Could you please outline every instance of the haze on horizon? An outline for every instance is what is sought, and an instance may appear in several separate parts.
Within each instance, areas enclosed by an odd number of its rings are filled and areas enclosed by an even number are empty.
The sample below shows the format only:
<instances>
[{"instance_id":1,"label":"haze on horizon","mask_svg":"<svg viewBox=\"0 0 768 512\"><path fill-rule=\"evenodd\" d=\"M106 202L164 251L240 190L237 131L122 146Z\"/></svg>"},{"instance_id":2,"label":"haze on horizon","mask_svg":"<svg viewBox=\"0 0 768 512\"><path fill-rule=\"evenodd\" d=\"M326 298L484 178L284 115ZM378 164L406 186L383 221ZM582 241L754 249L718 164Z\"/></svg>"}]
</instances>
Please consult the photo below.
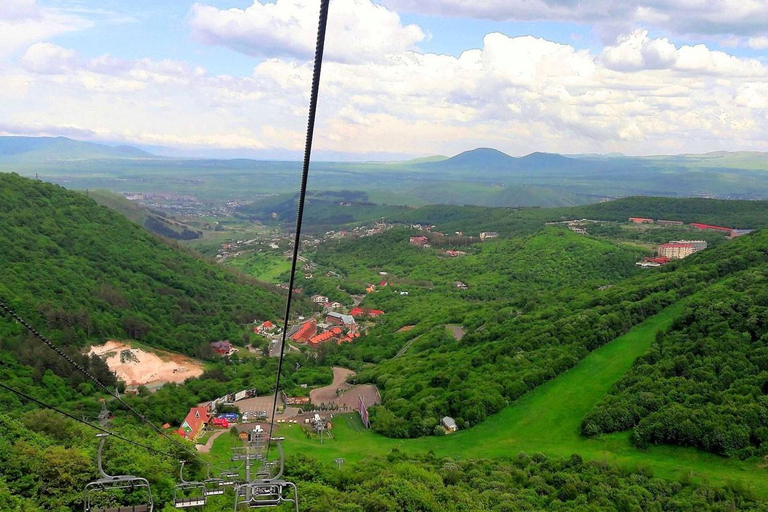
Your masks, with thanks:
<instances>
[{"instance_id":1,"label":"haze on horizon","mask_svg":"<svg viewBox=\"0 0 768 512\"><path fill-rule=\"evenodd\" d=\"M315 145L318 158L341 160L393 160L437 154L453 155L479 147L492 147L516 157L536 151L559 153L621 153L639 155L768 150L768 0L700 2L669 0L650 2L597 0L588 4L558 0L515 1L488 0L332 0ZM181 155L295 158L303 146L318 2L303 0L212 0L186 1L4 0L0 10L0 135L66 136L82 140L168 148Z\"/></svg>"}]
</instances>

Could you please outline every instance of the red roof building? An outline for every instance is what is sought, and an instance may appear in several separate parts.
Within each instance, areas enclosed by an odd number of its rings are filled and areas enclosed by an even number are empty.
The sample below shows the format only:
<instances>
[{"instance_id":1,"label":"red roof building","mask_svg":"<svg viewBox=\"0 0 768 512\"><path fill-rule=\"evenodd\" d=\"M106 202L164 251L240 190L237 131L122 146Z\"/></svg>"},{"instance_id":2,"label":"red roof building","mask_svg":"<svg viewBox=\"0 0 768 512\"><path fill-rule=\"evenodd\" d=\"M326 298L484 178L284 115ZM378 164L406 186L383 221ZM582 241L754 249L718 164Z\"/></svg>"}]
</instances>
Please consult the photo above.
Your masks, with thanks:
<instances>
[{"instance_id":1,"label":"red roof building","mask_svg":"<svg viewBox=\"0 0 768 512\"><path fill-rule=\"evenodd\" d=\"M344 342L351 342L355 339L360 337L360 333L358 332L350 332L345 336L337 340L337 344L339 345Z\"/></svg>"},{"instance_id":2,"label":"red roof building","mask_svg":"<svg viewBox=\"0 0 768 512\"><path fill-rule=\"evenodd\" d=\"M317 332L317 327L316 322L314 319L305 323L291 336L291 340L298 342L308 342Z\"/></svg>"},{"instance_id":3,"label":"red roof building","mask_svg":"<svg viewBox=\"0 0 768 512\"><path fill-rule=\"evenodd\" d=\"M211 416L205 407L193 407L190 410L182 424L178 430L178 434L190 440L195 440L200 434L211 419Z\"/></svg>"},{"instance_id":4,"label":"red roof building","mask_svg":"<svg viewBox=\"0 0 768 512\"><path fill-rule=\"evenodd\" d=\"M311 337L308 342L311 346L316 346L320 344L331 340L342 334L342 329L338 327L334 327L320 334Z\"/></svg>"},{"instance_id":5,"label":"red roof building","mask_svg":"<svg viewBox=\"0 0 768 512\"><path fill-rule=\"evenodd\" d=\"M654 220L649 218L630 217L628 220L630 222L640 224L650 224L654 223Z\"/></svg>"},{"instance_id":6,"label":"red roof building","mask_svg":"<svg viewBox=\"0 0 768 512\"><path fill-rule=\"evenodd\" d=\"M232 349L231 343L227 340L220 341L210 343L212 349L219 354L226 355L230 353Z\"/></svg>"},{"instance_id":7,"label":"red roof building","mask_svg":"<svg viewBox=\"0 0 768 512\"><path fill-rule=\"evenodd\" d=\"M732 228L723 227L711 225L702 224L698 223L691 223L690 225L696 229L703 230L709 230L718 231L731 236Z\"/></svg>"},{"instance_id":8,"label":"red roof building","mask_svg":"<svg viewBox=\"0 0 768 512\"><path fill-rule=\"evenodd\" d=\"M258 326L254 328L254 333L259 333L273 330L276 326L271 322L267 320Z\"/></svg>"},{"instance_id":9,"label":"red roof building","mask_svg":"<svg viewBox=\"0 0 768 512\"><path fill-rule=\"evenodd\" d=\"M377 317L382 315L385 313L381 310L374 309L370 310L366 310L362 308L356 307L350 311L350 315L357 318L362 316Z\"/></svg>"}]
</instances>

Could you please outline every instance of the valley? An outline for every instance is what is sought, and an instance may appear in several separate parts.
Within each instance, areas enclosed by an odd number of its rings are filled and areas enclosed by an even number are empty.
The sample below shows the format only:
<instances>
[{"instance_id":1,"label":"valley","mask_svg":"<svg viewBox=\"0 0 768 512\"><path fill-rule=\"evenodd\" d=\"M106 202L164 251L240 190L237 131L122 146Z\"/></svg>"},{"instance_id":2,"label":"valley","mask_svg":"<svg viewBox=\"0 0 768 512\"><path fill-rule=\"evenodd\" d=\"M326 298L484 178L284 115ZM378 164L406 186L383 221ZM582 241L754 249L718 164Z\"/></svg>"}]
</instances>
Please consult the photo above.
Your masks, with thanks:
<instances>
[{"instance_id":1,"label":"valley","mask_svg":"<svg viewBox=\"0 0 768 512\"><path fill-rule=\"evenodd\" d=\"M514 463L531 472L534 464L576 472L570 478L604 480L606 470L622 490L631 480L660 500L659 488L695 503L708 488L721 489L727 502L752 507L752 500L766 500L763 431L763 395L764 283L768 250L766 202L699 199L632 198L569 208L491 208L443 205L416 207L361 206L361 216L336 216L355 194L321 195L307 207L308 232L302 239L278 402L276 435L285 437L288 475L298 480L310 511L330 506L315 491L340 498L350 492L333 474L355 479L387 461L445 482L452 479L443 468ZM4 271L0 294L108 385L119 386L129 404L174 435L197 407L217 403L217 414L249 413L233 424L238 435L211 424L194 433L204 459L228 468L231 452L256 425L268 428L280 351L281 311L290 274L290 197L271 208L236 217L163 217L201 233L196 239L169 241L147 233L140 225L146 214L140 207L122 212L130 221L95 203L94 199L119 211L127 205L105 194L96 198L18 176L3 175ZM97 390L84 379L74 379L53 353L5 319L0 322L0 378L86 418L98 415ZM21 445L47 439L39 411L8 396L18 408L2 410L2 421L33 426L18 431L7 457L20 457ZM701 402L694 385L724 407L706 409L710 422L699 420L701 445L685 435L687 422L657 434L667 415L699 415ZM169 500L173 471L150 458L158 500ZM147 437L128 410L115 409L112 427L129 436ZM546 508L567 499L560 485L525 502ZM713 356L716 338L745 357L726 361ZM130 371L156 350L159 356L141 376ZM371 427L365 428L357 411L362 399ZM722 438L722 421L742 436ZM660 251L671 243L678 252L664 261ZM67 450L94 450L86 438ZM96 345L113 360L86 355ZM584 497L596 508L602 498L590 490ZM205 510L220 510L226 500L212 500ZM684 343L704 328L693 350ZM152 442L163 450L173 447L160 437ZM666 385L688 390L683 394L664 391ZM431 492L423 489L410 498L418 501ZM34 258L15 257L22 246ZM640 376L655 371L653 385ZM488 504L504 499L494 492ZM521 491L536 481L524 479ZM636 500L643 493L626 490Z\"/></svg>"}]
</instances>

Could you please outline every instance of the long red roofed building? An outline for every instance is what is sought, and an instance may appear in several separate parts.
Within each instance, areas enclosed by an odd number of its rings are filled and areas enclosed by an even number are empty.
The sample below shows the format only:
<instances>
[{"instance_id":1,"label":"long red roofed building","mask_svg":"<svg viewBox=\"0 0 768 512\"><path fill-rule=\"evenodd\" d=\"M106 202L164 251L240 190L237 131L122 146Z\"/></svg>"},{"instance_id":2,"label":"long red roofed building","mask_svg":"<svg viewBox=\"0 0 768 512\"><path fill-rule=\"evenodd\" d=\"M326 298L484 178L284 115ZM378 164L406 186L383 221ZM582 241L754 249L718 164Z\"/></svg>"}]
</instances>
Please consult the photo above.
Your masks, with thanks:
<instances>
[{"instance_id":1,"label":"long red roofed building","mask_svg":"<svg viewBox=\"0 0 768 512\"><path fill-rule=\"evenodd\" d=\"M291 340L298 342L308 342L317 332L317 325L315 319L303 323L300 328L291 336Z\"/></svg>"},{"instance_id":2,"label":"long red roofed building","mask_svg":"<svg viewBox=\"0 0 768 512\"><path fill-rule=\"evenodd\" d=\"M725 234L730 235L734 228L730 228L724 227L711 225L696 223L692 223L689 225L696 229L703 230L709 230L721 232Z\"/></svg>"},{"instance_id":3,"label":"long red roofed building","mask_svg":"<svg viewBox=\"0 0 768 512\"><path fill-rule=\"evenodd\" d=\"M315 335L310 338L308 342L310 345L315 346L320 344L331 340L342 334L342 329L338 327L334 327L324 332Z\"/></svg>"},{"instance_id":4,"label":"long red roofed building","mask_svg":"<svg viewBox=\"0 0 768 512\"><path fill-rule=\"evenodd\" d=\"M362 308L356 307L350 311L350 315L356 318L364 316L377 317L382 315L385 313L381 310L374 309L368 310Z\"/></svg>"}]
</instances>

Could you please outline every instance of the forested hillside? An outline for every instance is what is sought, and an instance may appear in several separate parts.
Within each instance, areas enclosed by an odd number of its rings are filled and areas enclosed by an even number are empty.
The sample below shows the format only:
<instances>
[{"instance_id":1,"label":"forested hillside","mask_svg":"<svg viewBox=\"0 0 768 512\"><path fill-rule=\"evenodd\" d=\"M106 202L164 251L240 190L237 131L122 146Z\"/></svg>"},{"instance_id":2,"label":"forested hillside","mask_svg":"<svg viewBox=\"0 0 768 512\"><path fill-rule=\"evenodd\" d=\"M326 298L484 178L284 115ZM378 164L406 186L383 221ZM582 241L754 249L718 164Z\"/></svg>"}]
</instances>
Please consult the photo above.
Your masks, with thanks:
<instances>
[{"instance_id":1,"label":"forested hillside","mask_svg":"<svg viewBox=\"0 0 768 512\"><path fill-rule=\"evenodd\" d=\"M259 319L275 318L281 309L283 298L271 288L243 276L203 261L180 247L172 247L116 213L79 194L54 185L27 179L11 174L0 174L0 298L56 340L66 345L81 347L89 341L102 341L108 338L140 340L152 346L195 354L199 346L221 339L239 336L244 323ZM19 332L18 326L4 320L0 325L0 339Z\"/></svg>"},{"instance_id":2,"label":"forested hillside","mask_svg":"<svg viewBox=\"0 0 768 512\"><path fill-rule=\"evenodd\" d=\"M318 255L318 261L331 262L348 275L360 270L360 262L390 271L390 286L367 298L365 304L388 312L371 334L352 346L343 346L328 355L339 364L355 365L358 360L378 363L375 367L363 368L357 380L375 382L382 390L383 406L374 410L374 429L397 438L435 433L439 417L450 414L463 426L471 426L547 380L573 366L590 351L624 333L634 325L687 296L745 270L765 266L768 236L761 232L696 255L652 273L626 279L634 274L631 253L604 242L552 229L527 238L482 244L481 252L454 259L430 259L429 250L410 247L387 248L386 236L362 241L340 253ZM444 327L448 324L459 324L467 333L462 339L454 339ZM469 287L465 290L453 289L450 283L460 275ZM403 325L416 325L407 332L397 332ZM407 297L400 296L399 289L410 290Z\"/></svg>"},{"instance_id":3,"label":"forested hillside","mask_svg":"<svg viewBox=\"0 0 768 512\"><path fill-rule=\"evenodd\" d=\"M741 256L731 261L735 275L697 294L669 332L658 336L649 354L637 360L633 368L582 422L582 433L591 435L634 428L634 441L640 448L652 442L693 446L724 455L764 455L768 449L768 317L768 268L764 265L750 266L747 262L748 254L768 254L768 236L762 233L740 242Z\"/></svg>"}]
</instances>

